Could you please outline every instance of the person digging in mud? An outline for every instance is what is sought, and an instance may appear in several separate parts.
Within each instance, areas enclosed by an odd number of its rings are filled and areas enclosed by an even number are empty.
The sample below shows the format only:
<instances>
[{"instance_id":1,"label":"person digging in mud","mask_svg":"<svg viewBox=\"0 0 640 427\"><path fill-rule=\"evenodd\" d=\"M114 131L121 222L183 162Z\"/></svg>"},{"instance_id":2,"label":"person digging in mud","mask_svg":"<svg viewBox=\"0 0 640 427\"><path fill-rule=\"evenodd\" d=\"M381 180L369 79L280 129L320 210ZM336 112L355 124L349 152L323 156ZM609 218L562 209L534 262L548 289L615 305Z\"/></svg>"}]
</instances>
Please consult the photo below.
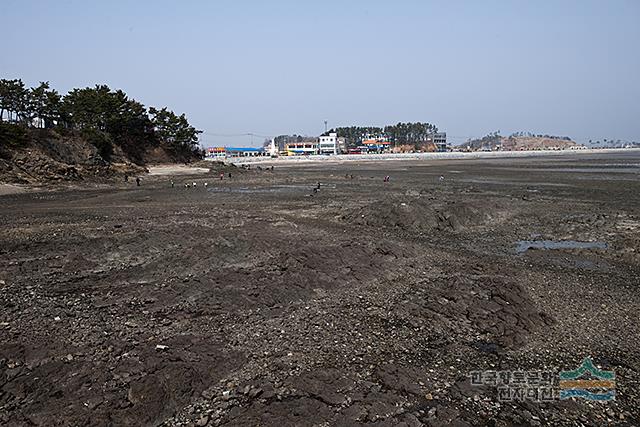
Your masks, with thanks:
<instances>
[{"instance_id":1,"label":"person digging in mud","mask_svg":"<svg viewBox=\"0 0 640 427\"><path fill-rule=\"evenodd\" d=\"M231 178L232 176L231 172L229 172L228 177Z\"/></svg>"},{"instance_id":2,"label":"person digging in mud","mask_svg":"<svg viewBox=\"0 0 640 427\"><path fill-rule=\"evenodd\" d=\"M170 183L171 183L171 188L174 188L174 182L172 179Z\"/></svg>"},{"instance_id":3,"label":"person digging in mud","mask_svg":"<svg viewBox=\"0 0 640 427\"><path fill-rule=\"evenodd\" d=\"M224 178L224 173L220 173L219 178L220 176L220 180L223 180Z\"/></svg>"},{"instance_id":4,"label":"person digging in mud","mask_svg":"<svg viewBox=\"0 0 640 427\"><path fill-rule=\"evenodd\" d=\"M140 177L136 177L136 184L139 188L141 180Z\"/></svg>"},{"instance_id":5,"label":"person digging in mud","mask_svg":"<svg viewBox=\"0 0 640 427\"><path fill-rule=\"evenodd\" d=\"M197 187L197 183L195 182L193 182L193 188L196 188Z\"/></svg>"}]
</instances>

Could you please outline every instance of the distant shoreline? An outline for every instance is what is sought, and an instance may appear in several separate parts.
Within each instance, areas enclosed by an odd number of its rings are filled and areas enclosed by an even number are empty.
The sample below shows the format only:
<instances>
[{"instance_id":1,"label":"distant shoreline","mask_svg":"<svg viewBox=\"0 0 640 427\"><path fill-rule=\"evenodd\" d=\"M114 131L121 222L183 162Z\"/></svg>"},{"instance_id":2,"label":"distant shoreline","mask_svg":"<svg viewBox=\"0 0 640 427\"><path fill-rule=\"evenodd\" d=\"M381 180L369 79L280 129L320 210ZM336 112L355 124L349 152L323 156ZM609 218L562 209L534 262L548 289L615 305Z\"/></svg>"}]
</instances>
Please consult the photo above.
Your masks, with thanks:
<instances>
[{"instance_id":1,"label":"distant shoreline","mask_svg":"<svg viewBox=\"0 0 640 427\"><path fill-rule=\"evenodd\" d=\"M561 155L597 154L639 152L640 148L613 148L607 149L598 148L594 149L566 150L541 150L519 151L461 152L406 153L365 154L325 155L301 156L283 156L275 158L266 156L254 157L236 157L224 159L224 163L241 164L255 164L270 163L283 165L288 164L332 163L351 162L366 162L404 160L436 160L440 159L453 160L494 158L516 158ZM205 159L213 162L220 159Z\"/></svg>"}]
</instances>

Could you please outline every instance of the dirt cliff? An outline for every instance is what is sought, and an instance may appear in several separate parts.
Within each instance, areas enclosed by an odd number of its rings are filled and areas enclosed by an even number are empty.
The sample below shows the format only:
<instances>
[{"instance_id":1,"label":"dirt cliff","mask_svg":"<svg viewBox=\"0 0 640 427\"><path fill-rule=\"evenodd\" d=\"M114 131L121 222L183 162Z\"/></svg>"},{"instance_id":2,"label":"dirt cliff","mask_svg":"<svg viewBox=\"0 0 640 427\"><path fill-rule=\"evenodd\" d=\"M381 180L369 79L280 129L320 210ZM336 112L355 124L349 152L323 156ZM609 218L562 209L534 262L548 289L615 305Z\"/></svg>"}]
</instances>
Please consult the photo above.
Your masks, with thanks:
<instances>
[{"instance_id":1,"label":"dirt cliff","mask_svg":"<svg viewBox=\"0 0 640 427\"><path fill-rule=\"evenodd\" d=\"M133 175L145 173L145 165L153 163L165 163L189 161L191 159L178 159L162 147L142 144L135 156L130 151L126 154L119 145L99 133L46 129L27 129L17 126L0 124L0 182L29 184L29 183L90 180L95 181L105 181L122 178L126 175Z\"/></svg>"}]
</instances>

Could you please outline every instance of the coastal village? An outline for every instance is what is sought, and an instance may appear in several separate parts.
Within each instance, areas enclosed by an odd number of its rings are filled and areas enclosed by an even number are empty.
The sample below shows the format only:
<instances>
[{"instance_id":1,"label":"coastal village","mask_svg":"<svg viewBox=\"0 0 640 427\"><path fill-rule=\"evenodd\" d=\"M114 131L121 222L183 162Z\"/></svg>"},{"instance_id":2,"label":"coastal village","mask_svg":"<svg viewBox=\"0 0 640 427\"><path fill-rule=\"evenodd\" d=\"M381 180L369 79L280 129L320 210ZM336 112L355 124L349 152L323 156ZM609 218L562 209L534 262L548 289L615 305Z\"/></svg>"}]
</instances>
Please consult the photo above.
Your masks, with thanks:
<instances>
[{"instance_id":1,"label":"coastal village","mask_svg":"<svg viewBox=\"0 0 640 427\"><path fill-rule=\"evenodd\" d=\"M260 147L214 146L205 148L207 160L221 160L227 158L250 157L282 157L368 155L402 153L438 153L449 152L498 151L581 150L589 147L575 142L569 138L545 135L516 134L505 137L494 134L457 145L447 142L447 132L431 132L419 138L400 144L395 142L384 133L366 133L350 139L334 131L329 131L318 137L291 135L283 135L265 140L264 144Z\"/></svg>"},{"instance_id":2,"label":"coastal village","mask_svg":"<svg viewBox=\"0 0 640 427\"><path fill-rule=\"evenodd\" d=\"M266 141L262 147L207 147L207 158L213 158L267 156L273 157L288 156L336 155L355 154L378 154L394 152L407 152L393 146L389 139L382 135L364 135L361 140L351 146L347 142L347 138L339 136L337 132L328 132L318 137L286 136L277 137ZM441 132L431 134L425 139L426 145L430 146L429 151L445 152L450 151L451 147L447 146L446 133Z\"/></svg>"}]
</instances>

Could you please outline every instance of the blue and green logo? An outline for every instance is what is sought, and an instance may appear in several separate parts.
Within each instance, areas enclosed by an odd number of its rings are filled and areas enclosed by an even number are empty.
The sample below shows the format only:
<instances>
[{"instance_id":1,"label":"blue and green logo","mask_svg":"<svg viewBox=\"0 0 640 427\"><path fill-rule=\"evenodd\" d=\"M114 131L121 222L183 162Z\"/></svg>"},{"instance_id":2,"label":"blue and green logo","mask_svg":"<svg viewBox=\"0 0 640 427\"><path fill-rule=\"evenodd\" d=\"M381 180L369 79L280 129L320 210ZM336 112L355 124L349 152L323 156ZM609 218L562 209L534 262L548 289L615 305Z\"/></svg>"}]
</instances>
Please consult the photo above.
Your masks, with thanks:
<instances>
[{"instance_id":1,"label":"blue and green logo","mask_svg":"<svg viewBox=\"0 0 640 427\"><path fill-rule=\"evenodd\" d=\"M560 372L560 399L566 399L574 397L595 401L608 401L615 400L615 373L612 371L606 371L598 369L590 358L585 358L582 363L577 369L570 371L564 371Z\"/></svg>"}]
</instances>

